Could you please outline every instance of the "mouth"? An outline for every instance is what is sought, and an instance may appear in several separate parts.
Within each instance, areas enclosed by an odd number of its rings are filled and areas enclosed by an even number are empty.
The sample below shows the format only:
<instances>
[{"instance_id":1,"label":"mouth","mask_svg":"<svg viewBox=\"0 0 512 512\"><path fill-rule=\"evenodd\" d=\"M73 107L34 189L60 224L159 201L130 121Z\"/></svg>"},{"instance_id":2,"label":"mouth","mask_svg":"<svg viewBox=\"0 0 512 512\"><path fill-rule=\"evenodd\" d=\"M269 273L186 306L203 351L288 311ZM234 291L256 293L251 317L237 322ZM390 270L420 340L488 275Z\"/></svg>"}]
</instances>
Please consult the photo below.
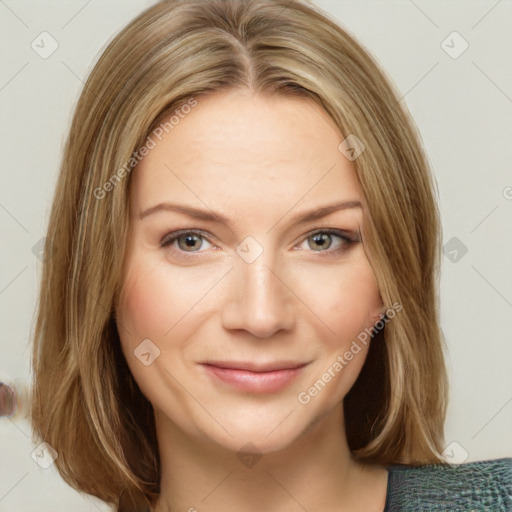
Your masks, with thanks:
<instances>
[{"instance_id":1,"label":"mouth","mask_svg":"<svg viewBox=\"0 0 512 512\"><path fill-rule=\"evenodd\" d=\"M265 363L244 362L226 361L207 361L201 364L215 367L223 369L248 371L250 372L259 373L277 371L294 369L302 367L310 363L295 362L293 361L280 361Z\"/></svg>"},{"instance_id":2,"label":"mouth","mask_svg":"<svg viewBox=\"0 0 512 512\"><path fill-rule=\"evenodd\" d=\"M227 361L209 361L200 364L207 373L218 386L219 384L242 391L252 393L276 393L286 388L301 372L303 368L309 364L309 362L305 363L290 361L279 361L268 363L240 362Z\"/></svg>"}]
</instances>

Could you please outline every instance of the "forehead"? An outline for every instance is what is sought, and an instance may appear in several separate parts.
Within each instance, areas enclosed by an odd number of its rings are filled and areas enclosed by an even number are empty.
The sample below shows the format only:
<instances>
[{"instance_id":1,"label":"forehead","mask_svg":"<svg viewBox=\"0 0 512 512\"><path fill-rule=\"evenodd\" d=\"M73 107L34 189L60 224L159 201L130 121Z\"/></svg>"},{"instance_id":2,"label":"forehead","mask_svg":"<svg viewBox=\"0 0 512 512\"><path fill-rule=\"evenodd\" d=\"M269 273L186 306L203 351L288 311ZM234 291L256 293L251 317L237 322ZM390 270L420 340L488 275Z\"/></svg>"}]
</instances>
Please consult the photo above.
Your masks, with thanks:
<instances>
[{"instance_id":1,"label":"forehead","mask_svg":"<svg viewBox=\"0 0 512 512\"><path fill-rule=\"evenodd\" d=\"M337 148L344 138L326 112L311 99L293 96L271 96L255 95L243 89L217 93L199 99L198 104L162 135L160 140L154 137L156 145L143 159L133 172L132 197L133 208L138 212L156 203L187 198L196 205L202 204L229 214L230 207L245 205L247 211L260 209L263 204L270 206L290 207L299 200L303 203L344 199L362 199L362 193L352 164Z\"/></svg>"}]
</instances>

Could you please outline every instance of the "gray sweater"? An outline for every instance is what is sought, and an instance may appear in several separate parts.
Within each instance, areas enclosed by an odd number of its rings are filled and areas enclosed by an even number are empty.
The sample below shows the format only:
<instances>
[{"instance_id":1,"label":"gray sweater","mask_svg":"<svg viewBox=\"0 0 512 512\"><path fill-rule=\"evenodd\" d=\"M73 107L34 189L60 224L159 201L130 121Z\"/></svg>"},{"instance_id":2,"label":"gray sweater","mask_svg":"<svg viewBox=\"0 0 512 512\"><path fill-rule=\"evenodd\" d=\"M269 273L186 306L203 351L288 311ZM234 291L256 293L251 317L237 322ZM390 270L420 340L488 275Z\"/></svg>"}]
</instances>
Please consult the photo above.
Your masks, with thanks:
<instances>
[{"instance_id":1,"label":"gray sweater","mask_svg":"<svg viewBox=\"0 0 512 512\"><path fill-rule=\"evenodd\" d=\"M447 465L426 465L420 466L394 465L387 468L389 472L387 497L384 512L472 512L476 511L497 512L512 512L512 458L480 461L461 464L456 466Z\"/></svg>"}]
</instances>

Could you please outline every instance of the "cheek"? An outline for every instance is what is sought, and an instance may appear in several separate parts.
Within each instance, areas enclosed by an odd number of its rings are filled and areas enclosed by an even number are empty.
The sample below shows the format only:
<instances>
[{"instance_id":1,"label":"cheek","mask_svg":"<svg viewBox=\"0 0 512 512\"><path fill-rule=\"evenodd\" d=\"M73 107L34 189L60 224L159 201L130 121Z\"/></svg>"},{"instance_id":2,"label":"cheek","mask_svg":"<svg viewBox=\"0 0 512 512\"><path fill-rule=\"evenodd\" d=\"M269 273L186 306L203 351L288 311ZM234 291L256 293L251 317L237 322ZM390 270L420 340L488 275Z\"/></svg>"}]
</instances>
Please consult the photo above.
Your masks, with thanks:
<instances>
[{"instance_id":1,"label":"cheek","mask_svg":"<svg viewBox=\"0 0 512 512\"><path fill-rule=\"evenodd\" d=\"M340 339L345 343L350 341L367 328L373 327L379 319L382 311L382 305L375 277L366 257L352 260L353 261L340 269L339 275L334 279L327 280L325 286L318 291L318 295L315 300L315 304L325 304L322 314L325 319L325 322L334 333L334 338L339 345Z\"/></svg>"},{"instance_id":2,"label":"cheek","mask_svg":"<svg viewBox=\"0 0 512 512\"><path fill-rule=\"evenodd\" d=\"M187 322L190 318L185 316L190 307L185 295L176 293L180 289L168 268L160 264L132 259L126 274L124 285L117 308L117 324L122 350L133 377L148 400L152 403L158 403L160 394L165 388L165 368L168 361L166 354L169 350L181 350L180 340L186 340L191 332ZM147 350L147 345L140 345L145 340L149 340L160 350L154 362L147 366L140 362L141 353ZM155 349L151 349L153 357L157 353ZM172 347L168 342L172 338Z\"/></svg>"},{"instance_id":3,"label":"cheek","mask_svg":"<svg viewBox=\"0 0 512 512\"><path fill-rule=\"evenodd\" d=\"M169 312L170 308L165 306L171 304L170 288L163 286L157 286L158 280L158 269L135 263L128 271L118 308L118 321L121 329L125 327L124 332L129 334L132 343L139 343L144 339L160 338L166 322L168 330L170 326Z\"/></svg>"},{"instance_id":4,"label":"cheek","mask_svg":"<svg viewBox=\"0 0 512 512\"><path fill-rule=\"evenodd\" d=\"M322 393L322 397L318 402L318 408L322 403L325 408L335 407L346 395L352 387L359 375L367 356L371 341L371 329L380 318L382 310L381 299L373 272L364 254L361 258L355 258L340 268L337 274L326 281L326 286L316 292L315 304L326 304L318 313L330 329L328 336L323 336L324 343L320 366L316 368L311 380L313 388L318 380L327 383L328 391Z\"/></svg>"},{"instance_id":5,"label":"cheek","mask_svg":"<svg viewBox=\"0 0 512 512\"><path fill-rule=\"evenodd\" d=\"M119 322L126 326L132 337L141 340L146 338L158 340L162 344L168 335L176 339L176 333L185 325L194 318L190 313L194 305L198 300L197 294L201 291L200 286L191 286L190 281L199 282L197 276L192 277L179 272L174 272L164 263L150 263L143 261L133 261L127 273L124 288L124 292L119 302L118 313Z\"/></svg>"}]
</instances>

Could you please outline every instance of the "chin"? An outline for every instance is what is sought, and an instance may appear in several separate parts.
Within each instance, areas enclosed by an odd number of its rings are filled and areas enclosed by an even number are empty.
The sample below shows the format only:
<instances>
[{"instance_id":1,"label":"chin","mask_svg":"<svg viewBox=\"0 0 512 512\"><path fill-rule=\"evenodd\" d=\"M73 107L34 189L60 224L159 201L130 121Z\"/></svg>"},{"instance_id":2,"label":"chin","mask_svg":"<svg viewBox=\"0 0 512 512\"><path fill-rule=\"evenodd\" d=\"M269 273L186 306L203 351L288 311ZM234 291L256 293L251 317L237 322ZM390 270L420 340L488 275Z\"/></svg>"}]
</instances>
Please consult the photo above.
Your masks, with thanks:
<instances>
[{"instance_id":1,"label":"chin","mask_svg":"<svg viewBox=\"0 0 512 512\"><path fill-rule=\"evenodd\" d=\"M249 411L248 409L228 412L229 416L224 419L220 419L219 424L210 420L206 425L203 421L204 430L200 423L196 423L196 428L199 427L203 441L209 441L234 452L238 455L242 452L248 452L258 454L268 454L286 449L296 441L316 427L321 420L319 416L311 416L306 414L302 406L295 409L289 407L286 411L278 409L278 414L274 405L268 413L260 408L256 410Z\"/></svg>"},{"instance_id":2,"label":"chin","mask_svg":"<svg viewBox=\"0 0 512 512\"><path fill-rule=\"evenodd\" d=\"M297 429L293 433L289 430L285 432L268 434L268 432L262 429L252 428L245 428L240 427L232 437L225 433L222 435L209 436L208 438L224 450L229 450L235 453L238 458L243 458L244 454L263 455L281 451L286 449L302 434L302 430Z\"/></svg>"}]
</instances>

